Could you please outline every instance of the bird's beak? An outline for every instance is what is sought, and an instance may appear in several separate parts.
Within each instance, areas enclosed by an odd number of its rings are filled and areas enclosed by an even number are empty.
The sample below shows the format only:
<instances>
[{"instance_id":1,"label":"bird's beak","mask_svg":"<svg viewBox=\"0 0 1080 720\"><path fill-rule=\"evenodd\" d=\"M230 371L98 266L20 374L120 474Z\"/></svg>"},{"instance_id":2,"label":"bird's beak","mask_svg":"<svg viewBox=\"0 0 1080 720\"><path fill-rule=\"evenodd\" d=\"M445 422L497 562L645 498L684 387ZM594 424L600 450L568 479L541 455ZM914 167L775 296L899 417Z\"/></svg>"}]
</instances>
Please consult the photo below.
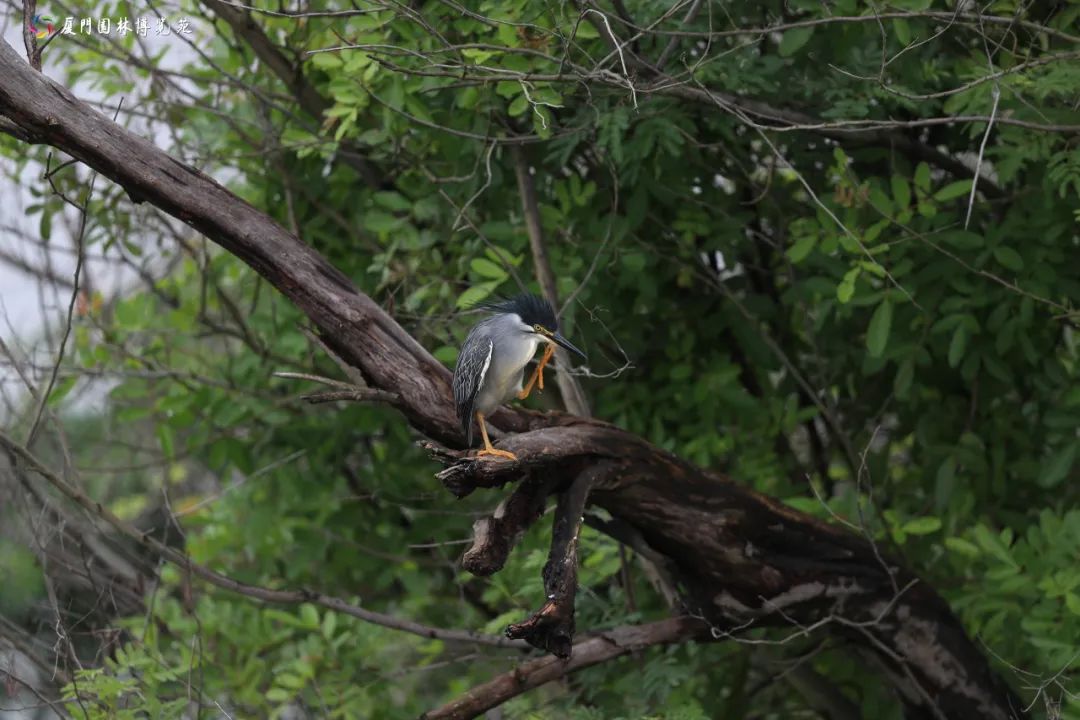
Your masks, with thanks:
<instances>
[{"instance_id":1,"label":"bird's beak","mask_svg":"<svg viewBox=\"0 0 1080 720\"><path fill-rule=\"evenodd\" d=\"M558 332L556 332L549 335L550 340L562 347L578 355L583 359L587 360L587 356L579 349Z\"/></svg>"}]
</instances>

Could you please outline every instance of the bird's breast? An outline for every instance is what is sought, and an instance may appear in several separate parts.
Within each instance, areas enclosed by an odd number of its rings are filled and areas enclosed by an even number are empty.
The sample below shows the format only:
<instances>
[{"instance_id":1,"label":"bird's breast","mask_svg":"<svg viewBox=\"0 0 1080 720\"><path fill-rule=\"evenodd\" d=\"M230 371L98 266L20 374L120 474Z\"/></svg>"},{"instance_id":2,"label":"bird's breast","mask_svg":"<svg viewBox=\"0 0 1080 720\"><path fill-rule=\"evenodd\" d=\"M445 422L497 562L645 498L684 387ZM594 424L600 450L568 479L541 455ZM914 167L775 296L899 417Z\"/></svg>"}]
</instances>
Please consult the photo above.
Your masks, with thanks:
<instances>
[{"instance_id":1,"label":"bird's breast","mask_svg":"<svg viewBox=\"0 0 1080 720\"><path fill-rule=\"evenodd\" d=\"M494 357L489 372L492 376L492 388L499 396L499 402L503 402L520 389L522 382L523 369L535 355L540 340L533 338L527 338L519 342L512 341L499 348Z\"/></svg>"}]
</instances>

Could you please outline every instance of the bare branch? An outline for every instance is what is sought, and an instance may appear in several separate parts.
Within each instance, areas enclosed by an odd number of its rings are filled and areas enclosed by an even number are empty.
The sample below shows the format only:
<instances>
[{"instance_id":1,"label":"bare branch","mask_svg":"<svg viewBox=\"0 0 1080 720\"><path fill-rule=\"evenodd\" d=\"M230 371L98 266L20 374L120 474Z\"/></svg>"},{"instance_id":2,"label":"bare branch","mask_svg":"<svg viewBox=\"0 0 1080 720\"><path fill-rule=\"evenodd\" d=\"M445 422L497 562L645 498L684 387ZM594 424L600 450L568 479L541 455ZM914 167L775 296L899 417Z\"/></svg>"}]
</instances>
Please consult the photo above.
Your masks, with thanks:
<instances>
[{"instance_id":1,"label":"bare branch","mask_svg":"<svg viewBox=\"0 0 1080 720\"><path fill-rule=\"evenodd\" d=\"M527 662L512 670L470 690L459 698L422 716L423 720L465 720L476 717L530 690L579 670L652 646L676 643L707 636L707 626L691 618L679 617L638 626L621 627L592 636L574 645L571 657L567 662L550 656Z\"/></svg>"},{"instance_id":2,"label":"bare branch","mask_svg":"<svg viewBox=\"0 0 1080 720\"><path fill-rule=\"evenodd\" d=\"M521 147L511 146L516 176L536 273L544 297L553 308L559 308L557 287L545 244L534 180L529 164ZM570 358L568 351L557 347L557 381L564 404L568 411L575 415L586 417L591 414L587 399L577 379L569 374Z\"/></svg>"},{"instance_id":3,"label":"bare branch","mask_svg":"<svg viewBox=\"0 0 1080 720\"><path fill-rule=\"evenodd\" d=\"M507 637L524 639L532 645L545 650L563 659L570 657L575 626L575 599L577 587L578 541L589 493L595 484L602 481L614 466L611 462L606 462L590 466L575 479L567 490L560 494L555 514L549 558L543 570L543 576L547 600L539 610L526 620L509 626L506 631Z\"/></svg>"},{"instance_id":4,"label":"bare branch","mask_svg":"<svg viewBox=\"0 0 1080 720\"><path fill-rule=\"evenodd\" d=\"M462 557L462 566L471 573L478 576L489 576L502 569L513 547L529 527L542 515L546 498L557 484L557 477L552 473L533 473L518 485L509 497L502 501L491 516L480 518L474 523L472 544Z\"/></svg>"}]
</instances>

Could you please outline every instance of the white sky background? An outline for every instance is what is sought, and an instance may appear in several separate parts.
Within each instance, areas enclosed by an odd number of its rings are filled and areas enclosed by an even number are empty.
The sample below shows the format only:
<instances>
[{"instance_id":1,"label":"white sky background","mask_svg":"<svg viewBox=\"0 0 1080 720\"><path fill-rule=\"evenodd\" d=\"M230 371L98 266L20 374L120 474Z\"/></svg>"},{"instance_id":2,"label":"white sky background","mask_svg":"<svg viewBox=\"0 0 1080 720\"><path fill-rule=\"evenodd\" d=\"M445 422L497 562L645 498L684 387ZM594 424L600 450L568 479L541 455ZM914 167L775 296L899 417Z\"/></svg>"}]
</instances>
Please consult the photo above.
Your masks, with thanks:
<instances>
[{"instance_id":1,"label":"white sky background","mask_svg":"<svg viewBox=\"0 0 1080 720\"><path fill-rule=\"evenodd\" d=\"M39 238L40 213L27 216L27 208L40 200L33 197L28 188L49 192L49 185L42 177L45 167L33 161L24 170L18 184L0 178L0 336L11 350L19 354L37 358L37 364L47 365L53 362L71 298L70 288L43 282L4 260L5 255L20 258L35 267L50 266L56 276L71 280L75 266L73 239L78 228L79 212L65 204L63 218L53 217L49 253L27 240L21 234ZM90 247L85 266L94 290L108 297L134 285L134 274L119 264L115 251L102 254L101 247ZM176 70L195 56L193 49L174 35L155 35L156 16L149 9L145 14L151 29L143 42L154 51L164 44L168 47L160 66ZM25 55L21 32L22 15L9 4L0 4L0 36L21 55ZM8 402L25 393L25 385L3 359L0 363L0 419ZM121 115L118 120L131 130L151 139L160 147L169 148L169 130L163 125ZM44 51L43 72L59 82L64 82L64 73L49 61L52 50L65 40L57 36ZM106 103L116 101L83 83L76 82L71 89L80 99ZM63 172L76 171L85 182L91 176L88 168L80 166ZM139 98L125 98L125 107L139 107ZM182 14L162 9L169 21L179 18ZM0 163L8 173L12 168L11 161L0 156ZM99 177L96 186L99 191L111 181ZM145 257L152 254L150 243L144 243ZM58 30L64 20L51 15ZM192 25L198 38L198 21L192 17ZM47 12L48 4L39 2L39 11ZM88 10L86 15L96 21L97 17ZM114 35L118 18L112 18ZM57 153L61 161L68 158Z\"/></svg>"}]
</instances>

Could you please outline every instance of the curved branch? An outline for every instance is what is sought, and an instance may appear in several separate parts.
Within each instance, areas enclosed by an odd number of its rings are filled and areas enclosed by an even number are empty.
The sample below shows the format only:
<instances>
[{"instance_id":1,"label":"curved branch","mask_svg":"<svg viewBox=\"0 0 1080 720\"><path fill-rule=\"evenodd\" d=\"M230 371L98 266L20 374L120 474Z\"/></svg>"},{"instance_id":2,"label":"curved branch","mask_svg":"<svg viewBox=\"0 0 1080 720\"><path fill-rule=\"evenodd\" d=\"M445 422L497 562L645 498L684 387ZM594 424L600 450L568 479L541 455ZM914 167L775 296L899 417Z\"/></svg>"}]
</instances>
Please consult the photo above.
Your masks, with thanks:
<instances>
[{"instance_id":1,"label":"curved branch","mask_svg":"<svg viewBox=\"0 0 1080 720\"><path fill-rule=\"evenodd\" d=\"M697 638L708 638L707 625L697 620L684 617L668 619L638 626L626 626L592 636L574 645L571 659L566 661L550 656L527 662L511 671L473 688L459 698L422 716L422 720L465 720L475 717L543 684L556 680L578 670L595 665L650 646L675 643Z\"/></svg>"}]
</instances>

